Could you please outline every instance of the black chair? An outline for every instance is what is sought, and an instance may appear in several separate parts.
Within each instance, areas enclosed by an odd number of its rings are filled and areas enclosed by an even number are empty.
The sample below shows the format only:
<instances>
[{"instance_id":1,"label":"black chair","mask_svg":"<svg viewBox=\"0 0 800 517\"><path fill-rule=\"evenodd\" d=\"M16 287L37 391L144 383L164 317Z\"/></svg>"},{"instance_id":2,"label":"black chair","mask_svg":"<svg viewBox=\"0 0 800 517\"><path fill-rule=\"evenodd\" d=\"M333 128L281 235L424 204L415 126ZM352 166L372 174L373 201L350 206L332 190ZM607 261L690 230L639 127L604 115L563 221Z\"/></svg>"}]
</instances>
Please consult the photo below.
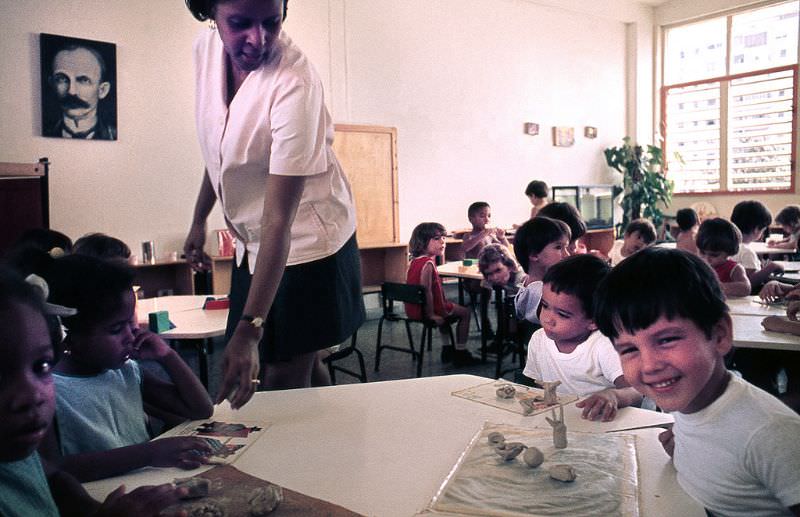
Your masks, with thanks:
<instances>
[{"instance_id":1,"label":"black chair","mask_svg":"<svg viewBox=\"0 0 800 517\"><path fill-rule=\"evenodd\" d=\"M417 361L416 377L421 377L423 360L426 342L429 350L432 346L433 330L439 327L436 322L423 317L423 319L414 319L394 311L394 302L420 304L422 314L425 314L426 294L425 288L421 285L417 285L387 282L383 282L381 289L381 296L383 313L379 320L376 349L375 366L375 371L379 371L381 352L386 349L412 354L412 359ZM382 344L382 331L384 321L403 321L405 325L409 343L408 348ZM411 322L421 323L423 327L419 349L415 348L410 326ZM451 326L459 318L447 317L443 325L449 336L451 345L455 346L455 341Z\"/></svg>"},{"instance_id":2,"label":"black chair","mask_svg":"<svg viewBox=\"0 0 800 517\"><path fill-rule=\"evenodd\" d=\"M350 345L339 349L323 359L322 362L327 365L332 384L336 385L335 371L339 371L357 378L363 383L368 382L364 358L362 353L357 347L357 331L352 334ZM359 365L359 373L346 368L333 363L349 356L356 353Z\"/></svg>"},{"instance_id":3,"label":"black chair","mask_svg":"<svg viewBox=\"0 0 800 517\"><path fill-rule=\"evenodd\" d=\"M504 289L496 286L495 291L497 315L497 330L493 341L489 348L496 354L496 365L495 378L500 378L507 373L523 369L527 358L527 345L533 332L541 327L525 320L517 320L513 297L508 295ZM510 354L512 364L511 368L503 368L503 360ZM481 351L485 354L486 348Z\"/></svg>"}]
</instances>

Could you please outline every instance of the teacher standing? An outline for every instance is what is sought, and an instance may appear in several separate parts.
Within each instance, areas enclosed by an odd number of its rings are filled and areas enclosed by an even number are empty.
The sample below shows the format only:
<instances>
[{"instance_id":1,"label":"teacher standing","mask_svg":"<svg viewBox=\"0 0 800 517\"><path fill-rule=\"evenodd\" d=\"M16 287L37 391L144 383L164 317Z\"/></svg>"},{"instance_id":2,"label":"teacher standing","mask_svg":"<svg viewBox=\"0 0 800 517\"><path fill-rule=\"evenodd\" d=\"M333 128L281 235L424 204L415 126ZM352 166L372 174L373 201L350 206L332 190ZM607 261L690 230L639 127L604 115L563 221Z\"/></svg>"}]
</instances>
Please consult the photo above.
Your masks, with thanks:
<instances>
[{"instance_id":1,"label":"teacher standing","mask_svg":"<svg viewBox=\"0 0 800 517\"><path fill-rule=\"evenodd\" d=\"M307 58L282 30L288 0L185 0L196 19L212 21L212 27L199 35L194 47L196 74L196 122L205 170L185 248L188 260L198 269L208 268L210 260L203 251L206 235L206 219L218 198L228 227L237 238L223 366L223 381L216 402L228 398L235 409L248 402L258 385L268 389L310 387L313 368L322 368L316 352L346 340L364 321L354 207L351 189L331 148L334 128L324 102L321 80Z\"/></svg>"}]
</instances>

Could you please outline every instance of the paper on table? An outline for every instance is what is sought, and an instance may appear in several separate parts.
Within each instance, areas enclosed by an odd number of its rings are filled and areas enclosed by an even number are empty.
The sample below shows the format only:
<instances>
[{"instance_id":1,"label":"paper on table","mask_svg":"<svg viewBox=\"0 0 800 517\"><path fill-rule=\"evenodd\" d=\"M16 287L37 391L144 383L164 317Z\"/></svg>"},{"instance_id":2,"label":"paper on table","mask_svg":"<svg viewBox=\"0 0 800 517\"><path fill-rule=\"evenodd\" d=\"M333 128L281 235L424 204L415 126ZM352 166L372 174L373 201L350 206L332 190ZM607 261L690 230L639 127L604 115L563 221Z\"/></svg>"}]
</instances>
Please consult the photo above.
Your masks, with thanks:
<instances>
[{"instance_id":1,"label":"paper on table","mask_svg":"<svg viewBox=\"0 0 800 517\"><path fill-rule=\"evenodd\" d=\"M194 436L206 439L214 452L209 459L209 464L233 464L244 451L264 434L270 423L266 422L243 421L229 422L213 419L186 422L181 424L161 435L157 439L176 436Z\"/></svg>"},{"instance_id":2,"label":"paper on table","mask_svg":"<svg viewBox=\"0 0 800 517\"><path fill-rule=\"evenodd\" d=\"M532 416L544 412L556 407L574 402L579 398L575 395L558 394L558 405L547 406L543 402L537 406L534 411L526 415L519 401L523 399L527 399L539 397L543 399L544 390L526 386L499 379L499 380L481 384L452 392L451 395L470 400L527 416ZM505 384L511 384L516 390L513 398L505 399L497 397L496 392L497 388Z\"/></svg>"}]
</instances>

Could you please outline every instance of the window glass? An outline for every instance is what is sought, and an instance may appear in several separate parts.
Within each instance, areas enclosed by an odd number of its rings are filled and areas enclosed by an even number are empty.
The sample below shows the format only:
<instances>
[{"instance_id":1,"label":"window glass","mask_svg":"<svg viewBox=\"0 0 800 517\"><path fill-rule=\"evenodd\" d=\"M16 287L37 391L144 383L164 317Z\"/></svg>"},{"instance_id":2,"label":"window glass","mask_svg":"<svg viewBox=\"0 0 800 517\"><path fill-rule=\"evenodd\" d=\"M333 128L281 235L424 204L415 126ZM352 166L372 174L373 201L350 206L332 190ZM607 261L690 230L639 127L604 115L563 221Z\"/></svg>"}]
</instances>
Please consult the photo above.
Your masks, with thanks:
<instances>
[{"instance_id":1,"label":"window glass","mask_svg":"<svg viewBox=\"0 0 800 517\"><path fill-rule=\"evenodd\" d=\"M726 18L715 19L669 29L666 34L664 58L664 84L677 84L726 75L725 63L726 57Z\"/></svg>"},{"instance_id":2,"label":"window glass","mask_svg":"<svg viewBox=\"0 0 800 517\"><path fill-rule=\"evenodd\" d=\"M732 16L731 39L731 74L735 74L796 63L798 56L798 8L800 2L788 2Z\"/></svg>"}]
</instances>

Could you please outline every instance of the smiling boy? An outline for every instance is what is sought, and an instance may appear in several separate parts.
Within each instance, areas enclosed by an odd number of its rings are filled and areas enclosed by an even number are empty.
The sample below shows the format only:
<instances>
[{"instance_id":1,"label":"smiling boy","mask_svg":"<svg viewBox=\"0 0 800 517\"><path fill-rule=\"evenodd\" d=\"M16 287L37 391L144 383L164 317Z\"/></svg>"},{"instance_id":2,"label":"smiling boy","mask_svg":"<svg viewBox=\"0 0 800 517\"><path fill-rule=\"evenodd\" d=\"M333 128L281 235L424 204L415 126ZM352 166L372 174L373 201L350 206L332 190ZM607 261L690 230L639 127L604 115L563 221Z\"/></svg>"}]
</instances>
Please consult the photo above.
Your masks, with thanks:
<instances>
[{"instance_id":1,"label":"smiling boy","mask_svg":"<svg viewBox=\"0 0 800 517\"><path fill-rule=\"evenodd\" d=\"M595 320L600 331L611 339L620 358L625 377L633 387L676 417L674 426L659 437L674 463L681 487L715 515L800 515L800 448L796 442L800 432L800 417L772 396L726 371L723 357L732 347L732 323L722 290L713 270L699 258L679 250L648 248L637 253L615 268L599 286L595 299Z\"/></svg>"}]
</instances>

